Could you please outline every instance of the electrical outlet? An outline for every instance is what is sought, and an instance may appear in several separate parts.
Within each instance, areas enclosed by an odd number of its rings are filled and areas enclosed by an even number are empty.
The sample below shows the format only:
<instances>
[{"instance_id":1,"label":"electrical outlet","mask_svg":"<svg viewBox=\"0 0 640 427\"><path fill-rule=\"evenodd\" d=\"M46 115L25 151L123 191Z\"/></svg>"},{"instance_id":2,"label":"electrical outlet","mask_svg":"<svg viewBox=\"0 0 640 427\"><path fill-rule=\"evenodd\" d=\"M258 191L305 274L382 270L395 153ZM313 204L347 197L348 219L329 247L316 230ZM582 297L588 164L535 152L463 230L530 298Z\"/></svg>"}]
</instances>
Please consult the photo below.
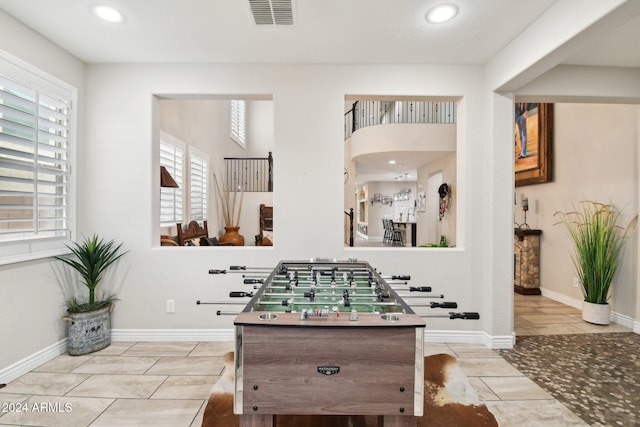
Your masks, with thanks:
<instances>
[{"instance_id":1,"label":"electrical outlet","mask_svg":"<svg viewBox=\"0 0 640 427\"><path fill-rule=\"evenodd\" d=\"M577 288L581 287L581 283L579 278L578 277L574 277L573 280L573 286Z\"/></svg>"},{"instance_id":2,"label":"electrical outlet","mask_svg":"<svg viewBox=\"0 0 640 427\"><path fill-rule=\"evenodd\" d=\"M169 313L175 313L175 300L171 299L167 299L166 302L166 312Z\"/></svg>"}]
</instances>

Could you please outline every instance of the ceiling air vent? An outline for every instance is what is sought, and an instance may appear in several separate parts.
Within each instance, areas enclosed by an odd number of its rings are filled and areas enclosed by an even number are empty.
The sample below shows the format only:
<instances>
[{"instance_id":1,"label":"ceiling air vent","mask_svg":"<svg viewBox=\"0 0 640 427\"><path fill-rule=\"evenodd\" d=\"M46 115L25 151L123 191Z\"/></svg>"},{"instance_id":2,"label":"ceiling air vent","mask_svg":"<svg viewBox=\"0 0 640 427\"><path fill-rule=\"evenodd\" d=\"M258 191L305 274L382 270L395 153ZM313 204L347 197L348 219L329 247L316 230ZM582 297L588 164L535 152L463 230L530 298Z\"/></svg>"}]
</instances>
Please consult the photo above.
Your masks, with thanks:
<instances>
[{"instance_id":1,"label":"ceiling air vent","mask_svg":"<svg viewBox=\"0 0 640 427\"><path fill-rule=\"evenodd\" d=\"M292 0L248 0L249 2L252 14L257 25L293 25L293 21Z\"/></svg>"}]
</instances>

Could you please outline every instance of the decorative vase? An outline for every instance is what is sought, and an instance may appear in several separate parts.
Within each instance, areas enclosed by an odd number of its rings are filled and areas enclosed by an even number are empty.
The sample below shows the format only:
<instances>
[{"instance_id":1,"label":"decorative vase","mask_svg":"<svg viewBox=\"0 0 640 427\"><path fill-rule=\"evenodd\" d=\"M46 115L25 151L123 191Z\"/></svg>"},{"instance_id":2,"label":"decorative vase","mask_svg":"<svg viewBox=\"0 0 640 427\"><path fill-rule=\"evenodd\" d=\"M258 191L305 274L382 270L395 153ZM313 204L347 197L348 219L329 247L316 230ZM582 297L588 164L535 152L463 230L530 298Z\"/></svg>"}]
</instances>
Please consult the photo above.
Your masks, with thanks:
<instances>
[{"instance_id":1,"label":"decorative vase","mask_svg":"<svg viewBox=\"0 0 640 427\"><path fill-rule=\"evenodd\" d=\"M67 333L68 331L67 347L69 355L75 356L91 353L105 348L111 344L111 333L110 324L112 306L108 305L88 312L70 313L62 319L68 322Z\"/></svg>"},{"instance_id":2,"label":"decorative vase","mask_svg":"<svg viewBox=\"0 0 640 427\"><path fill-rule=\"evenodd\" d=\"M582 306L582 319L587 322L600 325L608 325L610 322L610 312L611 308L608 303L600 304L583 301Z\"/></svg>"},{"instance_id":3,"label":"decorative vase","mask_svg":"<svg viewBox=\"0 0 640 427\"><path fill-rule=\"evenodd\" d=\"M239 227L230 227L224 226L225 233L220 239L220 243L230 243L234 246L244 246L244 237L239 234Z\"/></svg>"}]
</instances>

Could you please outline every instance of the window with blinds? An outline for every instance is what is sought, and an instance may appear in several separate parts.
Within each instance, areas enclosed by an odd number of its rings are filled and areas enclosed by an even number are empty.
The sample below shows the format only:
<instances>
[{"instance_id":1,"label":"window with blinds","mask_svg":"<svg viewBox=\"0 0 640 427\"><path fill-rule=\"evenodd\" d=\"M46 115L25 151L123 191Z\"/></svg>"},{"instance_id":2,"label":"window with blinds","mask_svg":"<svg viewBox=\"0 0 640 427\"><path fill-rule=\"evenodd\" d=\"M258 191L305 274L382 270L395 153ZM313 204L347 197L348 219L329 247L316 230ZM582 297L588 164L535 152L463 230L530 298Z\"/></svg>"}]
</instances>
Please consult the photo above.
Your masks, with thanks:
<instances>
[{"instance_id":1,"label":"window with blinds","mask_svg":"<svg viewBox=\"0 0 640 427\"><path fill-rule=\"evenodd\" d=\"M173 226L177 223L183 222L184 177L184 153L185 147L184 143L168 134L161 132L160 143L160 165L165 166L178 185L178 188L161 188L160 207L160 218L161 226Z\"/></svg>"},{"instance_id":2,"label":"window with blinds","mask_svg":"<svg viewBox=\"0 0 640 427\"><path fill-rule=\"evenodd\" d=\"M231 137L239 144L243 147L245 147L246 141L246 102L243 100L231 100Z\"/></svg>"},{"instance_id":3,"label":"window with blinds","mask_svg":"<svg viewBox=\"0 0 640 427\"><path fill-rule=\"evenodd\" d=\"M189 173L190 195L189 202L190 220L197 220L202 221L207 220L208 212L208 172L209 156L206 154L194 148L190 147L190 168Z\"/></svg>"},{"instance_id":4,"label":"window with blinds","mask_svg":"<svg viewBox=\"0 0 640 427\"><path fill-rule=\"evenodd\" d=\"M75 94L75 90L56 86L47 76L36 75L0 57L0 262L7 258L18 260L37 258L37 251L50 251L45 256L50 256L56 245L51 243L51 239L65 242L72 237L70 175L71 171L70 152L71 100ZM27 242L48 240L48 244L44 250ZM57 249L65 246L58 242ZM8 243L20 243L15 246Z\"/></svg>"}]
</instances>

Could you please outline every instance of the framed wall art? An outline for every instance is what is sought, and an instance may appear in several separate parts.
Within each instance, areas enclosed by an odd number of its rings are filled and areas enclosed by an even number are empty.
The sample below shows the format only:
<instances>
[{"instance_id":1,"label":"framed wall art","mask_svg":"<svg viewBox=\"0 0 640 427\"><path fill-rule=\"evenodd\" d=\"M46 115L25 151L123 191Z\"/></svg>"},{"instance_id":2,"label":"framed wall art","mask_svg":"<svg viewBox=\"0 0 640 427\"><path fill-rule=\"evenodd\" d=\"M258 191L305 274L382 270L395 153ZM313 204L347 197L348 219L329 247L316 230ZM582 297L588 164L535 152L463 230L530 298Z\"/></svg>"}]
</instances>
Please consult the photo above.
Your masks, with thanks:
<instances>
[{"instance_id":1,"label":"framed wall art","mask_svg":"<svg viewBox=\"0 0 640 427\"><path fill-rule=\"evenodd\" d=\"M553 104L543 103L515 103L514 145L515 163L515 187L548 182L552 181L553 123Z\"/></svg>"}]
</instances>

